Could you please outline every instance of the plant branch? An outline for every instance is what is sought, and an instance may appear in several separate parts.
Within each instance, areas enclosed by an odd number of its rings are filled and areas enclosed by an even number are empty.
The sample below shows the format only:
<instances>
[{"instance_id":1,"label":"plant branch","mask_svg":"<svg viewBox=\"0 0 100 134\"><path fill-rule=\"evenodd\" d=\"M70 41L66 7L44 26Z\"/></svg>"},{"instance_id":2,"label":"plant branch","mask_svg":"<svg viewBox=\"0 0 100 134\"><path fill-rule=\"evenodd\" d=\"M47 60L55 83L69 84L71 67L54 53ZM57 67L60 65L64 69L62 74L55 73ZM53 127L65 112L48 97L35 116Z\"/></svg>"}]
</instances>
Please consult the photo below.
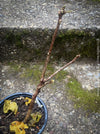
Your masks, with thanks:
<instances>
[{"instance_id":1,"label":"plant branch","mask_svg":"<svg viewBox=\"0 0 100 134\"><path fill-rule=\"evenodd\" d=\"M58 20L57 26L54 32L50 46L49 51L47 55L47 56L44 67L41 77L40 82L38 85L36 90L32 97L31 103L30 104L26 115L23 121L25 124L29 119L30 115L32 111L33 105L34 107L35 100L40 91L41 88L48 84L52 83L54 81L51 80L50 82L49 80L60 71L64 69L66 67L71 64L79 57L81 56L79 55L78 55L71 61L64 66L59 69L54 73L46 79L44 80L45 75L47 67L50 57L53 46L57 33L58 30L61 22L62 16L66 13L65 8L66 7L63 7L58 14L59 17Z\"/></svg>"},{"instance_id":2,"label":"plant branch","mask_svg":"<svg viewBox=\"0 0 100 134\"><path fill-rule=\"evenodd\" d=\"M52 39L49 50L47 54L47 56L44 67L41 78L41 82L43 82L44 84L44 79L47 67L48 62L49 62L50 57L53 46L53 45L55 41L58 30L61 23L62 16L66 13L65 8L64 6L59 12L58 15L59 16L57 26L52 37Z\"/></svg>"},{"instance_id":3,"label":"plant branch","mask_svg":"<svg viewBox=\"0 0 100 134\"><path fill-rule=\"evenodd\" d=\"M46 82L48 81L53 77L59 72L71 64L76 61L76 59L80 57L80 55L76 55L76 57L74 57L74 59L68 63L63 66L59 69L46 79L43 81Z\"/></svg>"},{"instance_id":4,"label":"plant branch","mask_svg":"<svg viewBox=\"0 0 100 134\"><path fill-rule=\"evenodd\" d=\"M25 124L27 122L29 118L33 107L35 102L35 100L40 91L41 88L48 84L52 82L53 81L49 82L51 81L47 82L44 82L45 72L46 74L47 65L49 61L51 53L53 46L57 33L58 30L61 23L62 16L66 13L65 8L64 6L59 12L58 15L59 16L57 26L52 37L52 39L49 50L47 56L44 67L40 81L39 85L38 85L36 90L32 97L31 103L30 104L26 115L23 121Z\"/></svg>"}]
</instances>

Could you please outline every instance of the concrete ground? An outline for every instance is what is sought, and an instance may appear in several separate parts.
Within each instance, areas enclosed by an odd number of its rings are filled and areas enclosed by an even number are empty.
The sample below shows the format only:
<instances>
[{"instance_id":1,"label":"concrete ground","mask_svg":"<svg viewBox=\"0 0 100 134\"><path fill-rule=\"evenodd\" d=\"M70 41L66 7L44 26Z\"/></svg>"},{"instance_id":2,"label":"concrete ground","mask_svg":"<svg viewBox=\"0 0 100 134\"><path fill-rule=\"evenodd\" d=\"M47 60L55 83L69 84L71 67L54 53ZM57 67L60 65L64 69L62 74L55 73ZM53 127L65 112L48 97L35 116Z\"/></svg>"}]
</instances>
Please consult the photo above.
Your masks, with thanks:
<instances>
[{"instance_id":1,"label":"concrete ground","mask_svg":"<svg viewBox=\"0 0 100 134\"><path fill-rule=\"evenodd\" d=\"M57 19L58 15L57 15L59 10L64 6L66 7L66 11L69 11L64 16L62 21L65 22L61 24L61 29L82 29L91 28L89 29L95 28L100 29L100 20L99 22L100 14L100 4L97 2L86 0L37 0L0 0L0 27L19 28L42 28L42 29L46 28L53 29L56 27Z\"/></svg>"},{"instance_id":2,"label":"concrete ground","mask_svg":"<svg viewBox=\"0 0 100 134\"><path fill-rule=\"evenodd\" d=\"M80 81L83 86L95 88L96 85L95 84L93 85L94 81L96 83L100 77L98 73L96 76L96 64L90 64L88 61L88 64L83 62L80 63L82 64L76 62L76 63L69 67L68 69L66 68L67 71L69 71L69 75L63 80L60 82L59 83L56 79L54 84L48 85L42 89L39 95L39 96L45 103L47 107L48 111L48 120L47 125L43 133L44 134L99 134L100 130L99 124L100 122L100 114L98 113L92 113L87 116L86 115L85 110L84 112L81 108L79 109L75 109L74 104L71 99L70 100L68 96L66 93L66 88L65 83L67 83L69 76L70 78L73 71L73 75L76 74L75 72L77 72L76 79L77 78L79 78ZM1 71L0 72L0 89L1 87L0 94L0 100L9 95L18 92L28 92L33 94L36 88L36 84L33 79L33 82L29 82L29 79L20 77L21 76L21 72L17 72L12 69L7 63L0 64ZM59 66L55 66L56 69L60 67ZM31 63L33 65L37 63ZM99 92L99 88L98 86L98 90ZM75 71L72 70L74 69ZM85 81L84 79L85 77Z\"/></svg>"}]
</instances>

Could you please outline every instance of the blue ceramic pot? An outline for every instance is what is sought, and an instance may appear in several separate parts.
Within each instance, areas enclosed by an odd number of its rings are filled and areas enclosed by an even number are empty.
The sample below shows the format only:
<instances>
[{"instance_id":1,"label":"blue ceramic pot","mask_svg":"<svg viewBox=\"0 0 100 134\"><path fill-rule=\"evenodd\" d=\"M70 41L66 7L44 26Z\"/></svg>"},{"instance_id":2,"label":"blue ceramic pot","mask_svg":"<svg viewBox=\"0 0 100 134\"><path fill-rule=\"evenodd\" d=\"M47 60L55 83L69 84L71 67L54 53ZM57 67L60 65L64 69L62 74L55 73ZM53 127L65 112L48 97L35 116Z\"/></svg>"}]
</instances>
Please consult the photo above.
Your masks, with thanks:
<instances>
[{"instance_id":1,"label":"blue ceramic pot","mask_svg":"<svg viewBox=\"0 0 100 134\"><path fill-rule=\"evenodd\" d=\"M32 94L28 93L17 93L13 94L9 96L8 96L1 101L0 102L0 107L2 107L4 103L4 101L9 99L12 100L13 99L21 96L26 97L32 98ZM48 113L47 114L47 109L43 101L38 97L37 96L37 101L38 105L42 105L43 107L42 108L44 109L45 115L45 119L44 124L37 134L42 134L43 131L47 123Z\"/></svg>"}]
</instances>

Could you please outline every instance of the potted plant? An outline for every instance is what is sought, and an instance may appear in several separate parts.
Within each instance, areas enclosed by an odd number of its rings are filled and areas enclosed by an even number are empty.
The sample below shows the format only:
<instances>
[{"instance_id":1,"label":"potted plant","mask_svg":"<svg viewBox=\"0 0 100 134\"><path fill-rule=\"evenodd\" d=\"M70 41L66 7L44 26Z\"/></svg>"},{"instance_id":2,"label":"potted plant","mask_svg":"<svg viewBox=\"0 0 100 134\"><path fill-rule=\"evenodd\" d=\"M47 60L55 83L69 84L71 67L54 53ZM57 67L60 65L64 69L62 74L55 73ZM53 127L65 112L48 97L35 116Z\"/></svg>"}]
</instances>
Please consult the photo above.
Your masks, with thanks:
<instances>
[{"instance_id":1,"label":"potted plant","mask_svg":"<svg viewBox=\"0 0 100 134\"><path fill-rule=\"evenodd\" d=\"M0 114L3 119L4 120L0 122L0 134L6 131L8 133L6 134L10 133L9 127L9 123L13 121L11 120L23 120L25 114L24 113L26 113L25 110L27 110L29 101L31 100L32 96L32 94L28 93L17 93L10 95L3 99L0 103L0 108L2 108L2 106L4 111L4 106L6 103L4 102L8 101L9 106L8 109L5 109L6 111L10 111L6 113L8 114L2 114L5 112L1 110L0 113ZM34 133L41 134L45 127L47 122L47 109L43 101L38 97L36 99L35 109L34 107L33 111L35 111L34 119L37 118L37 120L33 120L33 121L33 124L31 124L32 122L30 122L29 121L29 125L31 128L31 125L34 126L34 129L31 129L31 132L35 131L34 132ZM15 132L17 133L21 133L24 134L24 127L21 132L21 129L19 132L16 128ZM17 112L16 114L16 102L19 108L21 105L21 107ZM20 116L21 111L22 113L23 111L23 115L21 114ZM40 116L41 120L37 117ZM10 100L10 104L9 105L9 100ZM12 106L10 108L10 105L12 105ZM11 108L13 106L12 110ZM12 113L15 112L15 114ZM26 102L26 107L25 105ZM42 118L41 116L42 113ZM17 121L16 123L18 123Z\"/></svg>"},{"instance_id":2,"label":"potted plant","mask_svg":"<svg viewBox=\"0 0 100 134\"><path fill-rule=\"evenodd\" d=\"M45 105L42 100L38 97L37 97L41 90L41 88L48 84L55 82L52 80L53 76L54 76L59 72L71 64L76 61L76 59L80 57L80 55L76 55L73 60L63 66L47 78L45 78L45 75L47 67L50 57L53 46L56 38L57 32L61 23L62 17L66 12L65 9L65 7L64 7L59 11L58 16L58 21L57 26L52 37L52 39L45 63L42 73L41 77L40 82L37 87L34 94L32 95L28 93L19 93L11 95L7 97L3 100L0 103L1 114L3 114L0 117L0 126L1 124L0 130L2 134L4 130L5 131L8 131L4 133L8 133L23 134L27 133L37 134L41 134L46 125L47 121L47 110ZM5 124L6 126L5 128L4 126ZM8 128L6 128L7 127L8 125ZM8 121L9 119L9 123Z\"/></svg>"}]
</instances>

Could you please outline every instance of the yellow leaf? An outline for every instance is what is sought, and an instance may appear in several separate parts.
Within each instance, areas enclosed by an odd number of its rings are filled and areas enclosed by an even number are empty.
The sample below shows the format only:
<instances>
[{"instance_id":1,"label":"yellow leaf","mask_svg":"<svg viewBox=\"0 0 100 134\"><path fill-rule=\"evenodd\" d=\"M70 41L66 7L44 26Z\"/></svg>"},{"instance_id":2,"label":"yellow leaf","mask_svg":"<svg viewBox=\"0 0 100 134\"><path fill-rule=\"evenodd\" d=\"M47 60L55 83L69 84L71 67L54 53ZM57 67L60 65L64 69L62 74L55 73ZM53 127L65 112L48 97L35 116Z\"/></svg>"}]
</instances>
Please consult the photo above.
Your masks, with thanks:
<instances>
[{"instance_id":1,"label":"yellow leaf","mask_svg":"<svg viewBox=\"0 0 100 134\"><path fill-rule=\"evenodd\" d=\"M25 101L26 107L29 103L30 105L30 103L32 99L31 99L27 97L25 99L26 103Z\"/></svg>"},{"instance_id":2,"label":"yellow leaf","mask_svg":"<svg viewBox=\"0 0 100 134\"><path fill-rule=\"evenodd\" d=\"M34 113L31 114L32 119L29 121L28 125L31 126L35 126L35 123L38 123L40 120L42 116L42 114L38 112L36 114Z\"/></svg>"},{"instance_id":3,"label":"yellow leaf","mask_svg":"<svg viewBox=\"0 0 100 134\"><path fill-rule=\"evenodd\" d=\"M9 113L8 112L10 109L13 113L14 111L14 114L16 114L18 110L18 106L16 102L12 102L11 100L5 100L3 108L3 112L5 113Z\"/></svg>"},{"instance_id":4,"label":"yellow leaf","mask_svg":"<svg viewBox=\"0 0 100 134\"><path fill-rule=\"evenodd\" d=\"M25 130L23 129L28 129L28 126L22 122L17 121L13 121L10 126L10 132L15 132L15 134L25 134Z\"/></svg>"}]
</instances>

